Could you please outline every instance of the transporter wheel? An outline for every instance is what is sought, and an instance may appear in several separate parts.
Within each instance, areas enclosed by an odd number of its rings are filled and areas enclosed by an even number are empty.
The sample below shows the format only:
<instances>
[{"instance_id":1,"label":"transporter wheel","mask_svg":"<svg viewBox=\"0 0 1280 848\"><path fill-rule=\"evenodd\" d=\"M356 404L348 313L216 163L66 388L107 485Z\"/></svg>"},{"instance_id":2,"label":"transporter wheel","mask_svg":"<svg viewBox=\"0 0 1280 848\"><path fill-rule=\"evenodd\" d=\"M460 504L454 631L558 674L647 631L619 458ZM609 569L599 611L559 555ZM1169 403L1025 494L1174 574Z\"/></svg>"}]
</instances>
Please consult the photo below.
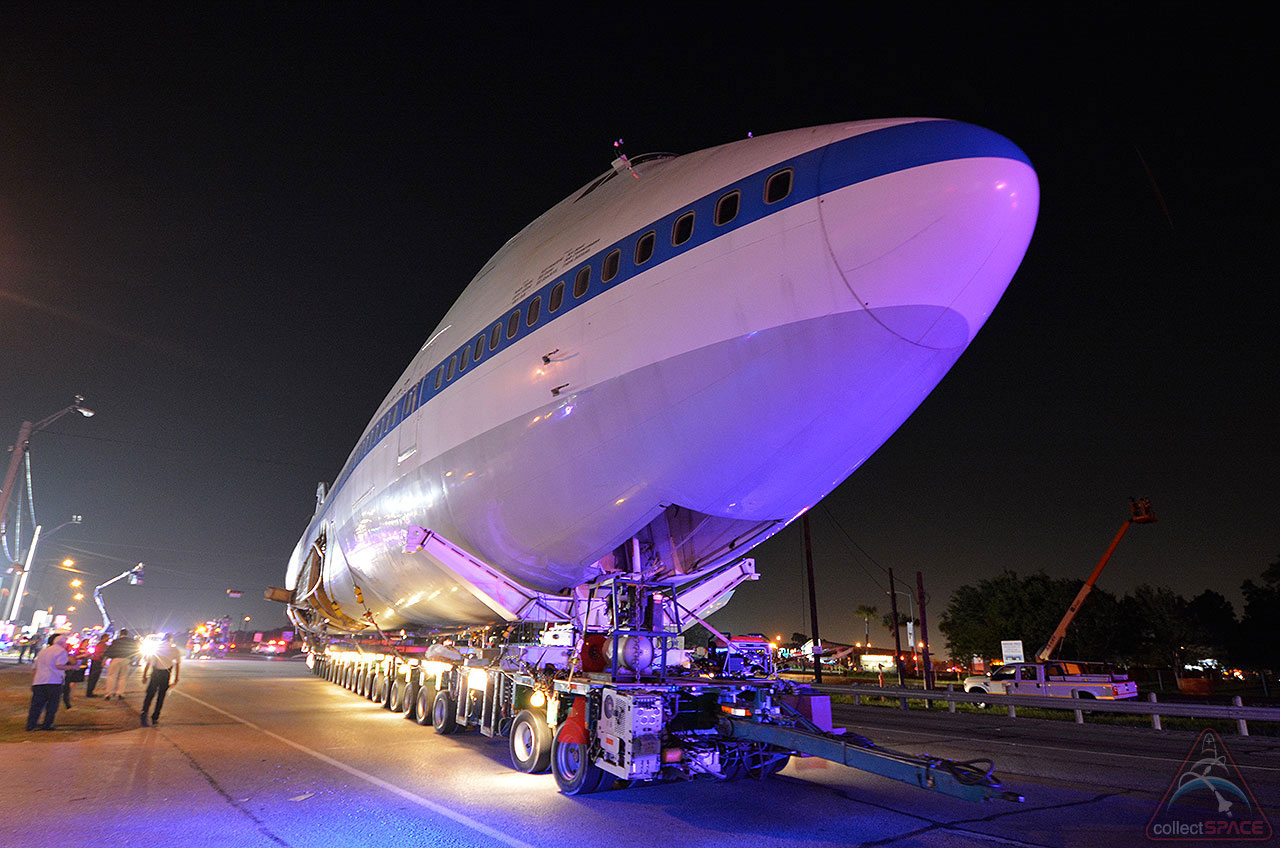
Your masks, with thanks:
<instances>
[{"instance_id":1,"label":"transporter wheel","mask_svg":"<svg viewBox=\"0 0 1280 848\"><path fill-rule=\"evenodd\" d=\"M612 782L612 777L591 762L587 744L568 742L560 740L561 733L557 732L552 748L551 765L556 782L562 793L573 796L593 793L599 790L606 780Z\"/></svg>"},{"instance_id":2,"label":"transporter wheel","mask_svg":"<svg viewBox=\"0 0 1280 848\"><path fill-rule=\"evenodd\" d=\"M512 725L509 738L509 750L513 766L518 771L528 774L544 774L550 766L552 749L552 734L544 716L535 711L523 710L516 717Z\"/></svg>"},{"instance_id":3,"label":"transporter wheel","mask_svg":"<svg viewBox=\"0 0 1280 848\"><path fill-rule=\"evenodd\" d=\"M439 691L433 701L431 712L431 723L436 732L443 735L449 735L457 732L456 709L453 699L447 691Z\"/></svg>"},{"instance_id":4,"label":"transporter wheel","mask_svg":"<svg viewBox=\"0 0 1280 848\"><path fill-rule=\"evenodd\" d=\"M377 702L383 700L386 683L386 676L380 669L373 677L373 681L367 696L369 700Z\"/></svg>"},{"instance_id":5,"label":"transporter wheel","mask_svg":"<svg viewBox=\"0 0 1280 848\"><path fill-rule=\"evenodd\" d=\"M402 708L402 704L404 697L404 689L407 684L398 678L390 682L385 703L386 708L393 712L400 712Z\"/></svg>"},{"instance_id":6,"label":"transporter wheel","mask_svg":"<svg viewBox=\"0 0 1280 848\"><path fill-rule=\"evenodd\" d=\"M363 695L365 690L364 689L366 678L365 671L362 667L357 669L352 690L358 694Z\"/></svg>"},{"instance_id":7,"label":"transporter wheel","mask_svg":"<svg viewBox=\"0 0 1280 848\"><path fill-rule=\"evenodd\" d=\"M433 725L433 705L436 693L433 687L423 686L418 690L415 708L415 721L424 726Z\"/></svg>"}]
</instances>

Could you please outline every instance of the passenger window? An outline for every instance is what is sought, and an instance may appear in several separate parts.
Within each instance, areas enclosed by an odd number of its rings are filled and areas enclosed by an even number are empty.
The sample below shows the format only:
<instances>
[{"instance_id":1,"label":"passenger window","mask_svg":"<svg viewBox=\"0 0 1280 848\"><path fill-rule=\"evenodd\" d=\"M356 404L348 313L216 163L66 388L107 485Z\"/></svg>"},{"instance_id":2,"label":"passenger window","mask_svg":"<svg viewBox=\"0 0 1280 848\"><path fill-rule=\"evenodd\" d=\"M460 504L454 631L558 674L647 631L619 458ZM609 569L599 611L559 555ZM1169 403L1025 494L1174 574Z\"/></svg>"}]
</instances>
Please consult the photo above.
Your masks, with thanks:
<instances>
[{"instance_id":1,"label":"passenger window","mask_svg":"<svg viewBox=\"0 0 1280 848\"><path fill-rule=\"evenodd\" d=\"M500 323L494 325L490 333L489 344L489 350L492 351L498 346L500 340L502 324Z\"/></svg>"},{"instance_id":2,"label":"passenger window","mask_svg":"<svg viewBox=\"0 0 1280 848\"><path fill-rule=\"evenodd\" d=\"M465 371L469 364L470 358L470 346L464 348L461 357L459 368L459 372Z\"/></svg>"},{"instance_id":3,"label":"passenger window","mask_svg":"<svg viewBox=\"0 0 1280 848\"><path fill-rule=\"evenodd\" d=\"M446 376L446 381L450 381L454 378L457 362L457 357L455 356L450 359Z\"/></svg>"},{"instance_id":4,"label":"passenger window","mask_svg":"<svg viewBox=\"0 0 1280 848\"><path fill-rule=\"evenodd\" d=\"M509 316L507 323L506 337L510 339L514 337L518 331L520 318L520 311L518 309Z\"/></svg>"},{"instance_id":5,"label":"passenger window","mask_svg":"<svg viewBox=\"0 0 1280 848\"><path fill-rule=\"evenodd\" d=\"M554 313L559 309L562 304L565 288L565 283L562 281L556 284L550 295L548 308L550 313Z\"/></svg>"},{"instance_id":6,"label":"passenger window","mask_svg":"<svg viewBox=\"0 0 1280 848\"><path fill-rule=\"evenodd\" d=\"M540 315L541 297L535 297L531 302L528 308L526 320L526 324L531 327L536 324Z\"/></svg>"},{"instance_id":7,"label":"passenger window","mask_svg":"<svg viewBox=\"0 0 1280 848\"><path fill-rule=\"evenodd\" d=\"M610 281L617 275L620 264L620 249L614 249L605 257L602 268L602 282L606 283Z\"/></svg>"},{"instance_id":8,"label":"passenger window","mask_svg":"<svg viewBox=\"0 0 1280 848\"><path fill-rule=\"evenodd\" d=\"M575 298L580 298L584 296L588 290L590 274L590 265L580 269L575 278L574 295Z\"/></svg>"},{"instance_id":9,"label":"passenger window","mask_svg":"<svg viewBox=\"0 0 1280 848\"><path fill-rule=\"evenodd\" d=\"M715 211L714 223L719 226L729 223L737 216L740 204L740 192L735 190L724 195L718 200Z\"/></svg>"},{"instance_id":10,"label":"passenger window","mask_svg":"<svg viewBox=\"0 0 1280 848\"><path fill-rule=\"evenodd\" d=\"M434 389L438 391L443 383L444 373L444 367L443 365L438 368L434 383Z\"/></svg>"},{"instance_id":11,"label":"passenger window","mask_svg":"<svg viewBox=\"0 0 1280 848\"><path fill-rule=\"evenodd\" d=\"M770 175L766 183L764 195L764 200L766 204L776 203L786 198L791 193L793 173L792 169L788 168Z\"/></svg>"},{"instance_id":12,"label":"passenger window","mask_svg":"<svg viewBox=\"0 0 1280 848\"><path fill-rule=\"evenodd\" d=\"M693 233L695 212L688 212L678 218L673 225L672 236L672 242L673 246L678 246L684 243L690 239Z\"/></svg>"},{"instance_id":13,"label":"passenger window","mask_svg":"<svg viewBox=\"0 0 1280 848\"><path fill-rule=\"evenodd\" d=\"M648 261L653 255L656 236L655 232L651 231L641 237L638 241L635 248L634 259L637 266L641 265Z\"/></svg>"},{"instance_id":14,"label":"passenger window","mask_svg":"<svg viewBox=\"0 0 1280 848\"><path fill-rule=\"evenodd\" d=\"M482 335L475 340L473 355L473 360L478 362L482 356L484 349L484 336Z\"/></svg>"}]
</instances>

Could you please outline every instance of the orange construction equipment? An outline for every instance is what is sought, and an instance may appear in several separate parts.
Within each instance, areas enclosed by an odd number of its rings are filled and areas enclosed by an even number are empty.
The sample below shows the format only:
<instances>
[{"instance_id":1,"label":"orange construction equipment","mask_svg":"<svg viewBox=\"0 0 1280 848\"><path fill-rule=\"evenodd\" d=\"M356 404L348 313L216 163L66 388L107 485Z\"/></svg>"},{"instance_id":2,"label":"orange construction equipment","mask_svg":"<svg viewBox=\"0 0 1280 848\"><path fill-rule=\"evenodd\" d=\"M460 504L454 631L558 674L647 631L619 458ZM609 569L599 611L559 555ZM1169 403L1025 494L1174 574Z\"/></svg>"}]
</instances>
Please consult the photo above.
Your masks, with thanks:
<instances>
[{"instance_id":1,"label":"orange construction equipment","mask_svg":"<svg viewBox=\"0 0 1280 848\"><path fill-rule=\"evenodd\" d=\"M1157 522L1148 497L1137 500L1131 499L1131 517L1127 519L1086 581L1048 641L1035 656L1036 662L1044 662L1050 659L1064 639L1067 629L1075 617L1119 543L1131 525L1136 523L1143 524Z\"/></svg>"}]
</instances>

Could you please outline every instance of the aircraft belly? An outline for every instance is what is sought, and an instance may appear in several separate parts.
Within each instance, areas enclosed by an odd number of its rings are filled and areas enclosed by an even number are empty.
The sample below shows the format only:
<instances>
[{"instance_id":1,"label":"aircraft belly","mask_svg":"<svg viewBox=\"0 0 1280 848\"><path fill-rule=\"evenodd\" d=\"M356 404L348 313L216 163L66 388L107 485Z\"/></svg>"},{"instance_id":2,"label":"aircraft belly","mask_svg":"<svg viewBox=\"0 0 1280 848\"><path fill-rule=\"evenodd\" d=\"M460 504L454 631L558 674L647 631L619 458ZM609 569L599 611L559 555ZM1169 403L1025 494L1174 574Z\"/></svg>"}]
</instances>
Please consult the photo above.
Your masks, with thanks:
<instances>
[{"instance_id":1,"label":"aircraft belly","mask_svg":"<svg viewBox=\"0 0 1280 848\"><path fill-rule=\"evenodd\" d=\"M468 484L449 493L450 519L477 554L524 584L551 591L576 584L593 575L590 565L647 523L664 506L673 504L710 515L750 520L790 520L848 476L905 420L959 356L961 349L939 350L907 344L860 311L812 319L714 345L639 369L543 407L537 426L524 419L499 426L440 458L442 466L482 469Z\"/></svg>"}]
</instances>

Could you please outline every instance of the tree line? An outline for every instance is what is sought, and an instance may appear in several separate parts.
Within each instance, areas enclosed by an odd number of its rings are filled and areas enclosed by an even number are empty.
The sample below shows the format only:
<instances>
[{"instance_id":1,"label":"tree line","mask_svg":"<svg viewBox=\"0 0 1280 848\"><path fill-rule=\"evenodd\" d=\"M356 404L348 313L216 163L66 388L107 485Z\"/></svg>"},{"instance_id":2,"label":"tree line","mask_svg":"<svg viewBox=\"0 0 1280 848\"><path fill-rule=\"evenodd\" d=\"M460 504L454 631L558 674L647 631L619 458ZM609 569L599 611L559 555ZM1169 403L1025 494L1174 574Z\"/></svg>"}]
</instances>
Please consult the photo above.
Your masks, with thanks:
<instances>
[{"instance_id":1,"label":"tree line","mask_svg":"<svg viewBox=\"0 0 1280 848\"><path fill-rule=\"evenodd\" d=\"M1142 585L1121 597L1095 587L1069 628L1057 655L1065 658L1103 661L1129 666L1182 667L1184 663L1212 657L1228 667L1275 670L1280 649L1280 558L1265 569L1258 582L1246 579L1240 587L1245 601L1243 615L1238 618L1231 603L1220 593L1207 589L1189 600L1166 587ZM956 589L938 623L952 657L966 662L972 657L1000 657L1000 641L1021 638L1028 658L1047 642L1084 581L1049 577L1043 571L1023 576L1007 570L998 576Z\"/></svg>"}]
</instances>

